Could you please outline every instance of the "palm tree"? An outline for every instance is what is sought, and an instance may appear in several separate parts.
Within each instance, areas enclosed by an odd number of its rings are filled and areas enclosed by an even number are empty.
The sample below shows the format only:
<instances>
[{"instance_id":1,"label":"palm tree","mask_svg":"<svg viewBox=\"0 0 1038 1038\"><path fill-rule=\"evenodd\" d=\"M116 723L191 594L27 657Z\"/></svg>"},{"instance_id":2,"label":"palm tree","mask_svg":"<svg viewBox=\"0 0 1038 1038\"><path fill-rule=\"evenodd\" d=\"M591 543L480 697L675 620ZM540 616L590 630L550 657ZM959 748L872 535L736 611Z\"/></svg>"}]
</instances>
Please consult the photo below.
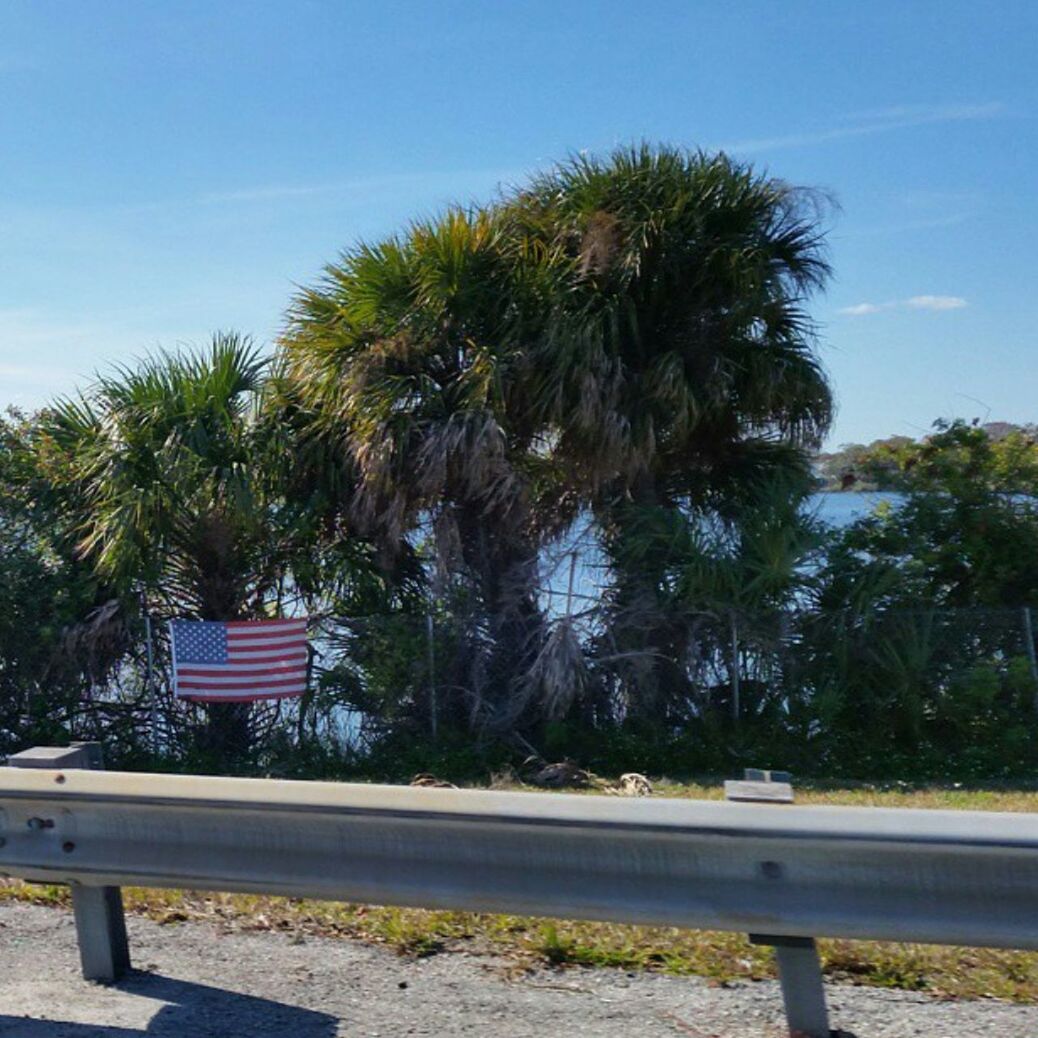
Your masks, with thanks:
<instances>
[{"instance_id":1,"label":"palm tree","mask_svg":"<svg viewBox=\"0 0 1038 1038\"><path fill-rule=\"evenodd\" d=\"M436 220L414 224L406 235L352 249L326 268L323 281L296 297L281 344L285 379L300 412L310 416L310 440L323 444L336 459L328 468L354 481L355 490L347 504L350 522L392 550L423 532L433 545L442 589L468 598L466 627L455 680L460 692L446 708L455 724L506 732L518 722L526 705L521 678L536 655L543 628L536 593L537 545L529 501L546 459L535 450L538 432L524 397L536 320L547 308L536 306L538 264L515 262L501 221L492 212L452 210Z\"/></svg>"},{"instance_id":2,"label":"palm tree","mask_svg":"<svg viewBox=\"0 0 1038 1038\"><path fill-rule=\"evenodd\" d=\"M59 401L41 416L39 451L43 472L70 517L76 553L128 602L141 590L162 614L209 620L263 617L284 573L286 533L281 526L280 484L287 459L273 449L272 428L259 417L266 362L248 340L235 334L219 334L206 351L184 356L163 354L101 377L83 395ZM209 749L227 760L242 760L249 746L248 706L220 703L210 708Z\"/></svg>"},{"instance_id":3,"label":"palm tree","mask_svg":"<svg viewBox=\"0 0 1038 1038\"><path fill-rule=\"evenodd\" d=\"M551 320L537 344L529 389L539 420L554 431L553 458L575 483L603 529L613 568L614 634L621 650L641 647L643 658L630 710L653 716L686 685L687 628L667 614L665 585L670 564L665 537L631 548L648 524L667 526L673 513L711 512L728 519L739 511L741 490L784 468L803 468L803 449L816 443L831 419L831 394L814 350L814 327L804 307L812 293L822 288L828 275L817 196L763 175L724 156L643 146L614 152L607 161L582 156L552 170L507 200L509 219L530 248L539 247L563 273Z\"/></svg>"},{"instance_id":4,"label":"palm tree","mask_svg":"<svg viewBox=\"0 0 1038 1038\"><path fill-rule=\"evenodd\" d=\"M352 249L294 302L282 345L287 376L317 439L341 459L330 467L357 485L349 505L352 521L394 544L421 527L433 530L438 559L463 577L484 618L470 627L488 646L471 654L465 684L479 722L507 727L532 694L527 676L545 636L534 593L537 542L565 528L581 502L594 510L617 575L612 600L618 658L631 658L633 648L652 662L631 707L653 713L657 702L684 689L688 628L667 614L664 582L672 567L663 539L630 551L647 515L713 511L725 518L742 507L740 490L784 467L803 469L803 448L817 438L830 420L830 392L813 350L813 329L803 304L828 274L811 196L721 157L646 147L617 153L609 160L575 159L505 197L491 211L451 211L439 220L416 224L402 237Z\"/></svg>"}]
</instances>

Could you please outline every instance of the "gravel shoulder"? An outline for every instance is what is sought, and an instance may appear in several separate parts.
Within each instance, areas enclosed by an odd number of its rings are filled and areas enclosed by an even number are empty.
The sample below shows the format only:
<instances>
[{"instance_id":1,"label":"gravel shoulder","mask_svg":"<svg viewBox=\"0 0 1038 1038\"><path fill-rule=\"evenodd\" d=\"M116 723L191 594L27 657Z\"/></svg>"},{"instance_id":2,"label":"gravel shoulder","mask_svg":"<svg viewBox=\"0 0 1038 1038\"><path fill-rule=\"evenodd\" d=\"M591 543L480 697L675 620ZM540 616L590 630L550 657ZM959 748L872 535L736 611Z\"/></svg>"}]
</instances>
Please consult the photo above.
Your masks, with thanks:
<instances>
[{"instance_id":1,"label":"gravel shoulder","mask_svg":"<svg viewBox=\"0 0 1038 1038\"><path fill-rule=\"evenodd\" d=\"M136 917L127 918L136 972L114 987L91 984L80 979L73 922L69 911L17 903L0 904L0 1036L6 1038L227 1038L286 1035L295 1038L391 1038L398 1036L480 1036L484 1038L592 1038L785 1038L778 985L762 982L719 988L697 979L596 970L540 971L519 975L503 960L457 952L413 960L356 941L293 937L287 934L224 932L208 924L161 925ZM1038 1032L1038 1008L989 1001L949 1002L911 994L845 986L829 986L832 1023L856 1038L970 1038L997 1034L1001 1038L1033 1038Z\"/></svg>"}]
</instances>

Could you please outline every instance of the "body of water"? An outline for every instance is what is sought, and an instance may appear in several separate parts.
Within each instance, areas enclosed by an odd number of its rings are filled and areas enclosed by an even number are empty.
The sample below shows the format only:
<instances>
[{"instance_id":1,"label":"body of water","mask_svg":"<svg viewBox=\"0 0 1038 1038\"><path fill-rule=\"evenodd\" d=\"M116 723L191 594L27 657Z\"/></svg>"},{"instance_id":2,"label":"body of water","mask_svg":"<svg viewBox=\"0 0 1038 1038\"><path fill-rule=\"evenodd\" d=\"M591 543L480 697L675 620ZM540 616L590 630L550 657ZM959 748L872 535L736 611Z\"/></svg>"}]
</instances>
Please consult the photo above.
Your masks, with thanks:
<instances>
[{"instance_id":1,"label":"body of water","mask_svg":"<svg viewBox=\"0 0 1038 1038\"><path fill-rule=\"evenodd\" d=\"M881 504L897 505L903 499L900 494L888 491L830 491L811 495L807 506L810 513L829 525L837 527L843 527L873 512Z\"/></svg>"},{"instance_id":2,"label":"body of water","mask_svg":"<svg viewBox=\"0 0 1038 1038\"><path fill-rule=\"evenodd\" d=\"M568 601L570 567L575 556L576 563L573 572L573 589L577 612L600 600L605 560L596 542L589 520L580 524L570 540L549 553L543 564L542 602L550 615L563 615L574 603ZM902 495L887 491L831 491L812 494L805 505L808 512L831 527L840 528L868 515L882 504L897 505L902 499Z\"/></svg>"}]
</instances>

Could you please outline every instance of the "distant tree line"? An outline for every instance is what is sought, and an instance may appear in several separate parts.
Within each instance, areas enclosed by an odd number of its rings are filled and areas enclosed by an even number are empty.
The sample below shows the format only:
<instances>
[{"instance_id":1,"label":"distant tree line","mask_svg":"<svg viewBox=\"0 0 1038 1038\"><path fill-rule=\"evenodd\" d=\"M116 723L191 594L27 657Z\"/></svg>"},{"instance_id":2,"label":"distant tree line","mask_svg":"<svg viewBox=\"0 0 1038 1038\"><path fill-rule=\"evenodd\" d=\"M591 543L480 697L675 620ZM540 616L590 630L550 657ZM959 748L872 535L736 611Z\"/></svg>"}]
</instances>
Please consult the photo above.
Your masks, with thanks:
<instances>
[{"instance_id":1,"label":"distant tree line","mask_svg":"<svg viewBox=\"0 0 1038 1038\"><path fill-rule=\"evenodd\" d=\"M869 445L854 443L845 444L835 451L817 453L814 460L815 471L819 481L819 489L827 491L898 491L901 487L901 474L906 464L910 469L926 446L928 435L917 438L898 435L872 441ZM979 419L974 419L971 425L981 430L995 445L1009 440L1001 450L1012 449L1014 444L1032 444L1038 441L1038 426L1031 424L1023 425L999 421L981 423Z\"/></svg>"},{"instance_id":2,"label":"distant tree line","mask_svg":"<svg viewBox=\"0 0 1038 1038\"><path fill-rule=\"evenodd\" d=\"M0 751L39 741L100 736L122 764L299 774L392 773L535 756L571 756L603 769L726 770L741 762L847 773L1021 770L1034 764L1035 672L1029 606L1038 602L1038 453L1025 432L1000 438L955 421L922 442L875 445L853 463L896 483L906 503L833 532L804 507L816 483L812 460L832 415L831 390L818 361L808 303L829 277L820 198L721 156L646 146L564 163L481 208L451 209L386 240L351 247L292 302L272 357L237 334L219 333L205 350L157 356L98 376L93 385L32 415L9 414L0 431ZM170 698L165 618L242 619L291 614L314 618L311 690L297 703L199 708ZM147 624L152 623L157 682L146 684Z\"/></svg>"}]
</instances>

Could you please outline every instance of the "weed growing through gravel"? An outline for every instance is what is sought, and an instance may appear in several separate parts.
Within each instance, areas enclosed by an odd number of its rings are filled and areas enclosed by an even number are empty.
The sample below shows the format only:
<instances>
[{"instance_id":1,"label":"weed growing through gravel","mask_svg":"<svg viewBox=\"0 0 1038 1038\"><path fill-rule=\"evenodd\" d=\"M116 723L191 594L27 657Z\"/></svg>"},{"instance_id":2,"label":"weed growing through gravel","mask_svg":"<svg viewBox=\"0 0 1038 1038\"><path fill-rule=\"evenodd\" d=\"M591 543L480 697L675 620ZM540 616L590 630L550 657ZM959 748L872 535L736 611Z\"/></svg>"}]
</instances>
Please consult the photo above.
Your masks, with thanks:
<instances>
[{"instance_id":1,"label":"weed growing through gravel","mask_svg":"<svg viewBox=\"0 0 1038 1038\"><path fill-rule=\"evenodd\" d=\"M703 976L721 984L774 977L771 952L749 944L744 935L668 928L359 905L252 895L203 893L127 888L124 892L127 909L167 926L200 919L233 930L284 932L303 939L307 936L351 937L387 945L403 955L420 956L463 950L504 955L519 969L548 965L563 967L606 967ZM917 991L940 997L995 998L1038 1004L1038 953L890 943L825 940L819 942L825 973L829 979L857 984ZM796 788L798 803L1038 812L1038 792L1006 789L912 788L899 784L830 789L815 785ZM67 888L0 880L0 898L50 905L68 905ZM718 786L656 781L657 795L719 800Z\"/></svg>"}]
</instances>

